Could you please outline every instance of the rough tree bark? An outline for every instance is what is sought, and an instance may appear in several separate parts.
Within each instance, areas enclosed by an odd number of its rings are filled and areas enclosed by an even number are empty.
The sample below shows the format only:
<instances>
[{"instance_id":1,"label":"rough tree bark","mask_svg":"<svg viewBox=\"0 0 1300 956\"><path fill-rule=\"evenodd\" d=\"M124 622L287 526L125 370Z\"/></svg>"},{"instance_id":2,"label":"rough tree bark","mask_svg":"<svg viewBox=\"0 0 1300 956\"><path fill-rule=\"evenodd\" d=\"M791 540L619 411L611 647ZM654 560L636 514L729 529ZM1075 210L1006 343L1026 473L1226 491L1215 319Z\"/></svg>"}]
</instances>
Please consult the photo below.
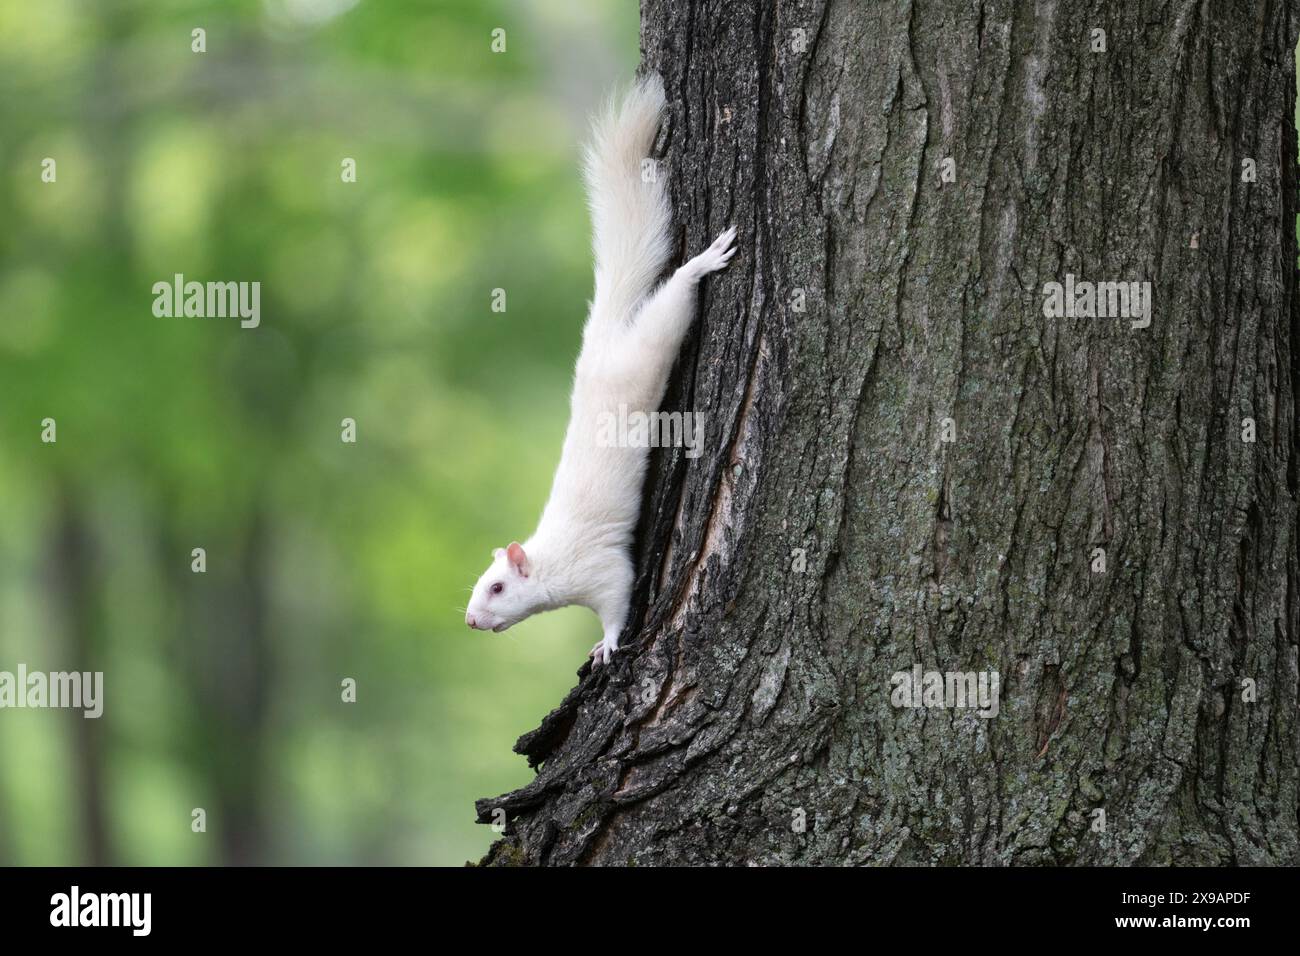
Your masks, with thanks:
<instances>
[{"instance_id":1,"label":"rough tree bark","mask_svg":"<svg viewBox=\"0 0 1300 956\"><path fill-rule=\"evenodd\" d=\"M659 456L646 492L637 620L613 669L590 675L517 747L540 772L526 788L477 805L483 823L503 809L508 828L483 861L494 864L1200 864L1300 862L1298 814L1297 344L1295 2L1001 0L644 2L643 64L664 74L672 107L661 141L685 246L696 251L729 222L739 223L742 250L728 272L706 282L701 321L665 406L707 412L709 448L698 460ZM1120 318L1044 318L1044 284L1077 278L1152 282L1153 324L1143 330ZM939 671L998 671L1000 713L892 707L891 675L918 665ZM1243 418L1255 419L1256 442L1243 442ZM1243 159L1255 160L1257 181L1243 182ZM949 156L957 181L940 181Z\"/></svg>"}]
</instances>

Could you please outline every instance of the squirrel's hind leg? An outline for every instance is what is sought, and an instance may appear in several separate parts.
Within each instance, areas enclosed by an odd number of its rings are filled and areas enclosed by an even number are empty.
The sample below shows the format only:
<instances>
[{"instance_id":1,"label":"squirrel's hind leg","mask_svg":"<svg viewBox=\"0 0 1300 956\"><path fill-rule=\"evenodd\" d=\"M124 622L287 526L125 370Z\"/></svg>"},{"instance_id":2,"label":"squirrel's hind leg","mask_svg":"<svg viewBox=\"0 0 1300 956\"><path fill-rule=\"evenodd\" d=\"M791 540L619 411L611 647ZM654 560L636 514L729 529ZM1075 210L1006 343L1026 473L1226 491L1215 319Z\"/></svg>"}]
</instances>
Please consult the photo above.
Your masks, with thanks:
<instances>
[{"instance_id":1,"label":"squirrel's hind leg","mask_svg":"<svg viewBox=\"0 0 1300 956\"><path fill-rule=\"evenodd\" d=\"M662 389L685 336L694 318L698 282L707 274L726 268L735 252L736 227L731 227L720 235L708 248L685 263L642 304L635 315L626 340L630 359L644 371L650 392L655 393ZM647 401L657 402L662 392L647 397Z\"/></svg>"}]
</instances>

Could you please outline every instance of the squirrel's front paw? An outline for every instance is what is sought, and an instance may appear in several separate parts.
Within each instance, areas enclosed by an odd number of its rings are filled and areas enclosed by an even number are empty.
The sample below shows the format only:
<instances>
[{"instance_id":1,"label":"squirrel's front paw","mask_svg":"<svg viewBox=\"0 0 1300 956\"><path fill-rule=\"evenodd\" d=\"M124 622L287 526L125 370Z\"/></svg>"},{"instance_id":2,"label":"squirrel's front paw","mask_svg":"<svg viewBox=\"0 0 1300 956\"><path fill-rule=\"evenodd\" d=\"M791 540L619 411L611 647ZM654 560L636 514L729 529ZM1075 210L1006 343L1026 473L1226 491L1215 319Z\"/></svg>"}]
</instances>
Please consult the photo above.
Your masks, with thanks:
<instances>
[{"instance_id":1,"label":"squirrel's front paw","mask_svg":"<svg viewBox=\"0 0 1300 956\"><path fill-rule=\"evenodd\" d=\"M589 655L592 661L593 668L610 662L613 653L618 647L603 639L594 645Z\"/></svg>"}]
</instances>

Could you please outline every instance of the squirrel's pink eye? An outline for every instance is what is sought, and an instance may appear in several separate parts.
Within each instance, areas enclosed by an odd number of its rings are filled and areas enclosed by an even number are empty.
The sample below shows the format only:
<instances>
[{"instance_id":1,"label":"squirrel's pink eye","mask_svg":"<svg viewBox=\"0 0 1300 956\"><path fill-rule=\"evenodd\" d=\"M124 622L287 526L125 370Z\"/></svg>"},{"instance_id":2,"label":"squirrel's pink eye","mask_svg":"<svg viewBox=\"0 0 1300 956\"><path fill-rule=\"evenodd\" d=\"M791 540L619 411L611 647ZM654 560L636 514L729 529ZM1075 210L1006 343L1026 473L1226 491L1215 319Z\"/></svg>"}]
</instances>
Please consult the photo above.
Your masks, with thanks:
<instances>
[{"instance_id":1,"label":"squirrel's pink eye","mask_svg":"<svg viewBox=\"0 0 1300 956\"><path fill-rule=\"evenodd\" d=\"M503 584L500 582L496 582L491 586L490 591L492 595L500 594L503 590Z\"/></svg>"}]
</instances>

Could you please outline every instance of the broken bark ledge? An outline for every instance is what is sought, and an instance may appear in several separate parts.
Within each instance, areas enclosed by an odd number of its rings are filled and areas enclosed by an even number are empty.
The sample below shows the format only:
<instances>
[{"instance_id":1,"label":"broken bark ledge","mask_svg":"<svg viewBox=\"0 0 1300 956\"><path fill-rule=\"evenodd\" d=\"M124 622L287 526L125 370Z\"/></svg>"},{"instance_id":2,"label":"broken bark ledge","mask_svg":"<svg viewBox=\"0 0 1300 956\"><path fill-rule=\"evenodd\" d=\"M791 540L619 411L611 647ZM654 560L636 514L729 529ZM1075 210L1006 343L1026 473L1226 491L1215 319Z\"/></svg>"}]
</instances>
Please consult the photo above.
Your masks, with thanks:
<instances>
[{"instance_id":1,"label":"broken bark ledge","mask_svg":"<svg viewBox=\"0 0 1300 956\"><path fill-rule=\"evenodd\" d=\"M493 865L636 864L1208 865L1300 863L1300 308L1296 264L1295 3L1230 4L1141 0L1106 6L1039 1L874 4L835 0L643 3L642 62L662 75L671 107L656 148L670 177L682 256L736 223L739 250L729 269L704 281L698 320L662 408L706 414L704 455L690 463L671 450L652 457L641 521L634 620L610 669L590 674L516 748L539 773L525 788L476 804L482 823L504 810L507 829L482 862ZM1070 277L1151 283L1152 323L1044 316L1043 290ZM1000 674L999 714L892 706L891 674L924 669Z\"/></svg>"}]
</instances>

